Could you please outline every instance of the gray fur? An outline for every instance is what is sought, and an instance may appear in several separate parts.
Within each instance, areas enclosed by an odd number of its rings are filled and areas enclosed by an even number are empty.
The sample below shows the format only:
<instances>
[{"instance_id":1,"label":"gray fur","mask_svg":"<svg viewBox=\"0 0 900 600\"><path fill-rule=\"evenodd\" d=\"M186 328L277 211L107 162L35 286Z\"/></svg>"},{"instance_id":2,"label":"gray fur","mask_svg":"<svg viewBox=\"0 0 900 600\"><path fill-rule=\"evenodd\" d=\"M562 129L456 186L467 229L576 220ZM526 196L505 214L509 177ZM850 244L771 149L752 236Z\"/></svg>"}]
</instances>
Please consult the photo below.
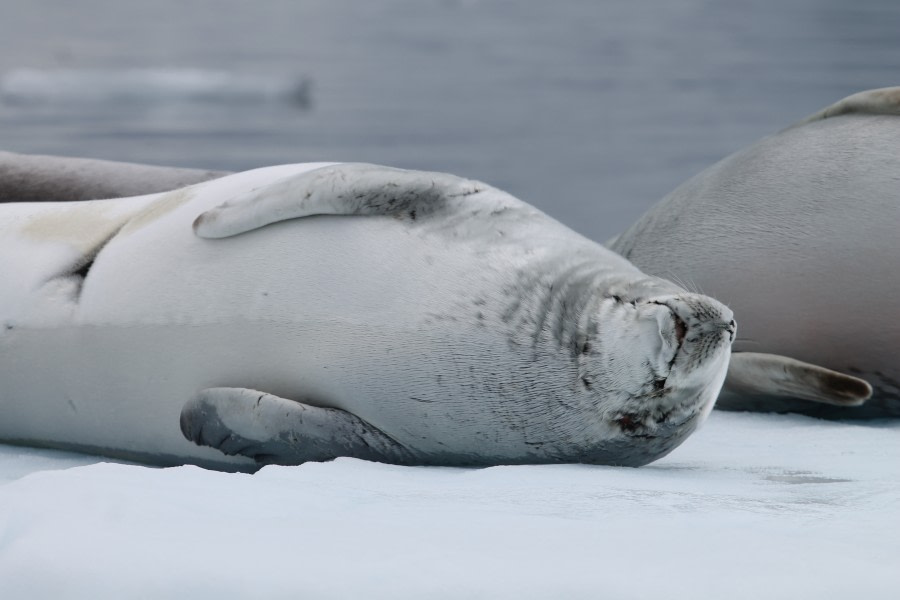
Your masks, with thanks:
<instances>
[{"instance_id":1,"label":"gray fur","mask_svg":"<svg viewBox=\"0 0 900 600\"><path fill-rule=\"evenodd\" d=\"M900 417L900 269L900 182L900 109L900 87L856 94L791 127L721 161L678 187L612 243L610 247L650 274L669 278L728 302L741 322L741 333L734 345L734 352L773 353L846 374L845 380L831 379L839 387L850 386L860 391L857 376L866 380L875 388L871 400L859 407L836 406L763 393L735 392L727 381L717 407L732 409L790 411L830 418Z\"/></svg>"},{"instance_id":2,"label":"gray fur","mask_svg":"<svg viewBox=\"0 0 900 600\"><path fill-rule=\"evenodd\" d=\"M41 155L18 154L0 151L0 202L31 202L88 200L134 196L167 191L223 176L228 173L217 171L164 167L104 160Z\"/></svg>"}]
</instances>

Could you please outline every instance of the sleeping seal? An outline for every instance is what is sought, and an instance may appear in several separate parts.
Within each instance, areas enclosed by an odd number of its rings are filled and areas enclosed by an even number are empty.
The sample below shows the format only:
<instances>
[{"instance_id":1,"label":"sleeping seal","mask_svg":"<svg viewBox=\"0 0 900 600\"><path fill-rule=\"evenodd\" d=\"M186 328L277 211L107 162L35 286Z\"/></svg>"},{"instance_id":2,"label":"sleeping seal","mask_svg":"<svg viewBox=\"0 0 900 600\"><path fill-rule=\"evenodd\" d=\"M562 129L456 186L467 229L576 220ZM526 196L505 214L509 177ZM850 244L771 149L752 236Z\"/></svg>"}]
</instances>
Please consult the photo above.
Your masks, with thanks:
<instances>
[{"instance_id":1,"label":"sleeping seal","mask_svg":"<svg viewBox=\"0 0 900 600\"><path fill-rule=\"evenodd\" d=\"M735 409L789 411L830 418L900 417L900 233L900 88L885 88L852 95L793 126L721 161L674 190L610 246L648 273L688 283L730 304L741 322L742 336L736 341L728 378L717 406ZM868 380L874 389L870 401L857 408L829 404L834 395L808 389L783 361L764 353L782 355ZM849 397L866 395L869 385L853 377L834 373L827 385Z\"/></svg>"},{"instance_id":2,"label":"sleeping seal","mask_svg":"<svg viewBox=\"0 0 900 600\"><path fill-rule=\"evenodd\" d=\"M263 168L161 194L109 201L0 205L0 440L84 450L159 464L194 463L218 468L249 469L260 463L290 464L348 456L402 464L465 465L576 462L638 466L665 455L687 437L707 415L724 379L735 329L731 311L717 301L645 275L621 257L584 238L530 206L488 185L438 173L412 172L368 165L320 163Z\"/></svg>"},{"instance_id":3,"label":"sleeping seal","mask_svg":"<svg viewBox=\"0 0 900 600\"><path fill-rule=\"evenodd\" d=\"M167 191L226 175L224 172L147 165L104 160L41 155L34 155L0 152L0 202L27 202L88 200L132 196Z\"/></svg>"}]
</instances>

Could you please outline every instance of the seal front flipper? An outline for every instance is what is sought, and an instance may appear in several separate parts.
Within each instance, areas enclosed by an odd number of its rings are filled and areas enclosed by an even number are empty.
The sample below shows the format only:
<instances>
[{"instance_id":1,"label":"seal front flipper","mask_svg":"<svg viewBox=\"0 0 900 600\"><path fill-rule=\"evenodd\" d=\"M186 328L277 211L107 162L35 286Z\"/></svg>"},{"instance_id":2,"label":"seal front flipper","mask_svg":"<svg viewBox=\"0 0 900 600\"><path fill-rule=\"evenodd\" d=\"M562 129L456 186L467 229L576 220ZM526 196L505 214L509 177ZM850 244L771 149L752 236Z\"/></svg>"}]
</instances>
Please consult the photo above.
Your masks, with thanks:
<instances>
[{"instance_id":1,"label":"seal front flipper","mask_svg":"<svg viewBox=\"0 0 900 600\"><path fill-rule=\"evenodd\" d=\"M433 215L458 212L464 207L497 215L514 209L536 213L537 211L502 191L483 183L443 173L404 170L374 165L349 163L323 167L287 177L235 198L201 214L193 223L195 233L202 238L223 238L233 236L281 221L315 215L373 215L392 216L416 221ZM468 204L466 199L478 193L478 203Z\"/></svg>"},{"instance_id":2,"label":"seal front flipper","mask_svg":"<svg viewBox=\"0 0 900 600\"><path fill-rule=\"evenodd\" d=\"M732 353L725 383L720 394L717 405L722 408L743 409L753 402L755 410L764 410L766 399L792 398L840 406L859 406L872 395L872 387L865 380L779 355L747 352Z\"/></svg>"},{"instance_id":3,"label":"seal front flipper","mask_svg":"<svg viewBox=\"0 0 900 600\"><path fill-rule=\"evenodd\" d=\"M199 445L210 446L230 455L240 454L254 459L261 463L293 465L309 461L324 461L343 456L399 464L416 464L413 455L402 446L377 429L351 413L338 409L316 407L269 394L242 388L209 388L202 391L183 407L180 420L182 432L187 439Z\"/></svg>"},{"instance_id":4,"label":"seal front flipper","mask_svg":"<svg viewBox=\"0 0 900 600\"><path fill-rule=\"evenodd\" d=\"M900 115L900 87L887 87L867 90L850 95L837 102L790 126L783 131L818 121L839 116L852 114L867 115Z\"/></svg>"}]
</instances>

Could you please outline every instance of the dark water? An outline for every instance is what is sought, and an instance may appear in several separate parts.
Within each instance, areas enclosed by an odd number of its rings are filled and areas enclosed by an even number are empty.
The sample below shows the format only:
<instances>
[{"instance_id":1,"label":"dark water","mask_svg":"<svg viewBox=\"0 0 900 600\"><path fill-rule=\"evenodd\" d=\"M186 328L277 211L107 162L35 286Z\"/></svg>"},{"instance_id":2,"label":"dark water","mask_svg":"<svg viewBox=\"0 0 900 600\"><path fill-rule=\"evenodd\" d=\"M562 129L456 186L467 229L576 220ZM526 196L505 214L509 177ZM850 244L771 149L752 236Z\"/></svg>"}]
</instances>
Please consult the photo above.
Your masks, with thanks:
<instances>
[{"instance_id":1,"label":"dark water","mask_svg":"<svg viewBox=\"0 0 900 600\"><path fill-rule=\"evenodd\" d=\"M900 3L895 0L647 0L565 1L387 0L331 1L157 0L139 3L108 0L0 0L0 149L101 157L154 163L239 170L267 164L316 160L353 160L446 171L482 179L518 195L593 238L603 240L630 224L645 208L689 176L736 149L856 90L900 84Z\"/></svg>"}]
</instances>

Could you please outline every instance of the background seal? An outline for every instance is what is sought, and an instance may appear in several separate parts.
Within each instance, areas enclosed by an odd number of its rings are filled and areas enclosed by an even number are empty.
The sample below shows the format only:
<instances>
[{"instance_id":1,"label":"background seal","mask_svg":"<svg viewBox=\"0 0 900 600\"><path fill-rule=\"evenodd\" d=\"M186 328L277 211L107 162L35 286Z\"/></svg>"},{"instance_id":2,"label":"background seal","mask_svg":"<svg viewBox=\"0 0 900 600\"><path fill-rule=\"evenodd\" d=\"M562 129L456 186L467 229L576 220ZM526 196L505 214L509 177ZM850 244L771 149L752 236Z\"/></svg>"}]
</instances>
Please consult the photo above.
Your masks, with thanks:
<instances>
[{"instance_id":1,"label":"background seal","mask_svg":"<svg viewBox=\"0 0 900 600\"><path fill-rule=\"evenodd\" d=\"M857 93L770 137L717 163L674 190L610 245L646 272L680 281L730 303L741 322L741 335L736 341L729 375L718 404L722 408L795 412L830 418L900 417L900 275L900 235L896 232L900 217L900 88L887 88ZM825 393L818 393L789 373L791 361L758 361L763 353L781 355L840 372L822 378ZM866 386L849 375L867 380L874 389L871 400L859 407L833 406L835 398L864 394Z\"/></svg>"}]
</instances>

